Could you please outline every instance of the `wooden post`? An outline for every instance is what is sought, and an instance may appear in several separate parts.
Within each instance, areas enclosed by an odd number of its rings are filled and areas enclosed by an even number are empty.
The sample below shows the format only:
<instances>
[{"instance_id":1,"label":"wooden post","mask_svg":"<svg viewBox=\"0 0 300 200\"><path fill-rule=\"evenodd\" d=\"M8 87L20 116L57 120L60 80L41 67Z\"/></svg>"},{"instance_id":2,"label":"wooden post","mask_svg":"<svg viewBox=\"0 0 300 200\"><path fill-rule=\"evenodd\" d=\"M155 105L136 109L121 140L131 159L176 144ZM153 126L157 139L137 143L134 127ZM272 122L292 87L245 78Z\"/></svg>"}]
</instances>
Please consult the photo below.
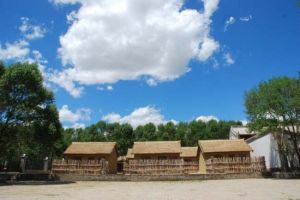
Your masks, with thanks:
<instances>
[{"instance_id":1,"label":"wooden post","mask_svg":"<svg viewBox=\"0 0 300 200\"><path fill-rule=\"evenodd\" d=\"M44 161L43 170L43 171L47 172L48 170L49 165L49 161L48 157L45 157Z\"/></svg>"},{"instance_id":2,"label":"wooden post","mask_svg":"<svg viewBox=\"0 0 300 200\"><path fill-rule=\"evenodd\" d=\"M24 173L25 172L26 162L27 157L26 154L23 154L21 157L20 164L20 168L22 173Z\"/></svg>"}]
</instances>

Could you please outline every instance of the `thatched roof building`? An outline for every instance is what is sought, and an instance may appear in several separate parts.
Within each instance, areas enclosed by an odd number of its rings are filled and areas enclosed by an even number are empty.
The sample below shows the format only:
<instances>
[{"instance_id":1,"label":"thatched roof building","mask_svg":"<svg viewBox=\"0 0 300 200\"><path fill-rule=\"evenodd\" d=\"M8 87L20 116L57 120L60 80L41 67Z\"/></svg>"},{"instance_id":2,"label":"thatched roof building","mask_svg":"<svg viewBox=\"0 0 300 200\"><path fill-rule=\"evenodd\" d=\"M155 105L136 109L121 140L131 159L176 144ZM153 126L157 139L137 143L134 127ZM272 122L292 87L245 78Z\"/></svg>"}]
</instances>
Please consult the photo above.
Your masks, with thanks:
<instances>
[{"instance_id":1,"label":"thatched roof building","mask_svg":"<svg viewBox=\"0 0 300 200\"><path fill-rule=\"evenodd\" d=\"M201 173L206 173L206 160L207 160L213 157L250 157L250 151L252 150L250 146L243 140L245 139L240 139L238 140L199 140L198 142L200 154L199 157L199 169Z\"/></svg>"},{"instance_id":2,"label":"thatched roof building","mask_svg":"<svg viewBox=\"0 0 300 200\"><path fill-rule=\"evenodd\" d=\"M72 144L68 147L64 153L64 155L66 159L75 160L99 160L104 159L109 162L108 163L109 173L116 173L117 169L117 156L116 143L114 142L72 142Z\"/></svg>"}]
</instances>

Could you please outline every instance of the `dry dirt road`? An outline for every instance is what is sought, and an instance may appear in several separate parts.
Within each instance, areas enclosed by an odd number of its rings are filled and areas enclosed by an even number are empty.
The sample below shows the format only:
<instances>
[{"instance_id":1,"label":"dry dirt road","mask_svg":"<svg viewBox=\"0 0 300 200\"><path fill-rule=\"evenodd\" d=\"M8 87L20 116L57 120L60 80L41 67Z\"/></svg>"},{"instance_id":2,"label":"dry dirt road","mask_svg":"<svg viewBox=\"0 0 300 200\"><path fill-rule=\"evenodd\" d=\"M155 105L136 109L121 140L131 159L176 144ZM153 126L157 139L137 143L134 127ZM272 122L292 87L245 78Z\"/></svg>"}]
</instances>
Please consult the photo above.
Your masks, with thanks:
<instances>
[{"instance_id":1,"label":"dry dirt road","mask_svg":"<svg viewBox=\"0 0 300 200\"><path fill-rule=\"evenodd\" d=\"M33 200L37 199L50 200L96 200L120 200L124 199L141 200L199 200L197 199L210 200L214 199L223 200L234 200L239 199L264 200L268 199L277 200L300 200L300 180L285 180L263 179L241 179L237 180L220 180L198 181L170 182L78 182L73 184L57 185L32 185L22 186L18 185L12 186L0 186L0 200Z\"/></svg>"}]
</instances>

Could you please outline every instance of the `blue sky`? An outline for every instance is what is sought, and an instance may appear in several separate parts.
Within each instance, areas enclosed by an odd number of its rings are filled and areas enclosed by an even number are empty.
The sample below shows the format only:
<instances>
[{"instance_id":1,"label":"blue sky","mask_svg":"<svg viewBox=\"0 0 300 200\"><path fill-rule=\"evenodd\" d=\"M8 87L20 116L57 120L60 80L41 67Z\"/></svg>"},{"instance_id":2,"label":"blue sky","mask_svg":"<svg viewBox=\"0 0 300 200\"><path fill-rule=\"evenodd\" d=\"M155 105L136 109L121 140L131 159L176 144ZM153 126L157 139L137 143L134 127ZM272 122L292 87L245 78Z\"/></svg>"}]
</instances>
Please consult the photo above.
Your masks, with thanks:
<instances>
[{"instance_id":1,"label":"blue sky","mask_svg":"<svg viewBox=\"0 0 300 200\"><path fill-rule=\"evenodd\" d=\"M269 1L251 0L240 1L236 0L227 1L209 0L164 1L136 0L107 1L81 0L29 0L25 1L15 0L0 0L1 15L0 20L1 31L0 38L0 58L8 64L17 61L38 62L45 77L45 85L54 91L61 119L65 127L75 127L92 124L102 119L112 122L130 123L136 126L147 122L162 123L172 120L179 121L189 121L202 116L203 120L213 117L224 120L245 120L244 93L262 81L277 76L296 76L300 70L300 10L295 0L288 1L280 0Z\"/></svg>"}]
</instances>

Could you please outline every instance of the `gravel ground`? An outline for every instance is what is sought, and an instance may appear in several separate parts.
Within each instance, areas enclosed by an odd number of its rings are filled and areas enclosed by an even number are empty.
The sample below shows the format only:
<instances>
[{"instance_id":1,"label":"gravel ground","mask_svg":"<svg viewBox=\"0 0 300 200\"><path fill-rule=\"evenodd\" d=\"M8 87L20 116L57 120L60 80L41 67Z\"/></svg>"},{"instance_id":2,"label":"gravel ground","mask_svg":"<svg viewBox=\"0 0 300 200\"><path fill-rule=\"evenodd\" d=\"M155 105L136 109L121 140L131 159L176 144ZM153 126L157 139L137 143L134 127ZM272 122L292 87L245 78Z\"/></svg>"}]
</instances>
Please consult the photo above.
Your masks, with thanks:
<instances>
[{"instance_id":1,"label":"gravel ground","mask_svg":"<svg viewBox=\"0 0 300 200\"><path fill-rule=\"evenodd\" d=\"M240 199L263 200L270 199L274 200L278 199L283 200L300 200L300 180L286 180L264 179L238 179L234 180L220 180L198 181L172 182L79 182L71 184L59 185L24 185L0 186L0 200L32 200L39 199L52 200L56 199L63 200L78 200L85 199L92 200L96 199L109 200L120 200L124 199L141 200L188 200L205 199L231 200Z\"/></svg>"}]
</instances>

